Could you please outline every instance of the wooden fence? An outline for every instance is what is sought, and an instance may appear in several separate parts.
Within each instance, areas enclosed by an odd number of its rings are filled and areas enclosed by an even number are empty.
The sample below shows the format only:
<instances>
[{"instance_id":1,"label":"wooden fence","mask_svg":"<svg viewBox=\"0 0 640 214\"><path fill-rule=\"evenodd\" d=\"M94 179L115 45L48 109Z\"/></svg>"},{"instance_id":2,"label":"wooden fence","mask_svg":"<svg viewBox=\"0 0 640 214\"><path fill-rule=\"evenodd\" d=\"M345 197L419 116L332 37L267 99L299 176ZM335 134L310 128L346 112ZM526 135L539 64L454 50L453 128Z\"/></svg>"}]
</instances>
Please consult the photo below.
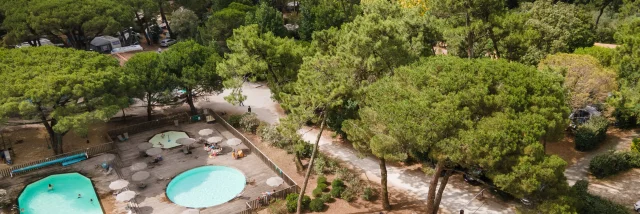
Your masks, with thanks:
<instances>
[{"instance_id":1,"label":"wooden fence","mask_svg":"<svg viewBox=\"0 0 640 214\"><path fill-rule=\"evenodd\" d=\"M169 115L150 121L136 124L124 127L111 130L107 132L108 136L115 141L118 139L117 136L122 134L127 133L131 135L151 130L173 124L176 119L180 123L185 123L190 122L190 116L184 112Z\"/></svg>"},{"instance_id":2,"label":"wooden fence","mask_svg":"<svg viewBox=\"0 0 640 214\"><path fill-rule=\"evenodd\" d=\"M116 148L114 142L110 142L91 147L57 155L43 159L27 163L19 164L13 166L9 168L0 170L0 176L5 177L11 176L11 171L22 168L38 164L49 161L55 160L69 156L78 154L85 153L90 157L94 156L114 150ZM19 173L23 173L43 168L48 166L39 167L32 169L28 170L19 172Z\"/></svg>"},{"instance_id":3,"label":"wooden fence","mask_svg":"<svg viewBox=\"0 0 640 214\"><path fill-rule=\"evenodd\" d=\"M299 189L298 185L285 173L268 157L261 151L255 146L255 144L248 139L240 132L232 126L225 120L214 111L210 109L208 111L213 115L217 122L222 125L235 136L239 139L248 147L251 152L250 153L255 155L260 158L263 162L288 184L291 187L275 192L271 196L263 197L246 202L247 209L238 213L241 214L249 214L258 209L264 206L268 206L272 199L276 198L279 199L285 199L288 194L293 193L298 193Z\"/></svg>"}]
</instances>

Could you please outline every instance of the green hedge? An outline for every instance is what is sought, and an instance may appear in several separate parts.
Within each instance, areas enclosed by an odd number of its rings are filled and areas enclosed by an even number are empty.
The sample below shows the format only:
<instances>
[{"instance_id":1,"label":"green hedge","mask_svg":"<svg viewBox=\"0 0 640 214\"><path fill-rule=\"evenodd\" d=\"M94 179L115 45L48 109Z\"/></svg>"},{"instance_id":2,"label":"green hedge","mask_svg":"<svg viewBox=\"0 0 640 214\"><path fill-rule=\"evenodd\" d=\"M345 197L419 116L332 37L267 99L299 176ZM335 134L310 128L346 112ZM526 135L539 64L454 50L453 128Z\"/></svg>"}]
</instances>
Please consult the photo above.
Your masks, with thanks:
<instances>
[{"instance_id":1,"label":"green hedge","mask_svg":"<svg viewBox=\"0 0 640 214\"><path fill-rule=\"evenodd\" d=\"M297 206L298 194L296 193L292 193L286 196L286 202L287 210L292 213L295 212L296 212ZM309 204L311 200L310 197L305 195L303 198L302 202L302 206L303 210L309 208Z\"/></svg>"},{"instance_id":2,"label":"green hedge","mask_svg":"<svg viewBox=\"0 0 640 214\"><path fill-rule=\"evenodd\" d=\"M311 201L309 205L309 209L314 212L320 212L324 210L325 206L324 202L321 198L317 198L312 200Z\"/></svg>"},{"instance_id":3,"label":"green hedge","mask_svg":"<svg viewBox=\"0 0 640 214\"><path fill-rule=\"evenodd\" d=\"M640 167L640 154L635 152L607 152L609 153L601 154L596 156L590 161L589 170L595 177L599 178L603 178L609 176L614 175L620 172L628 170L632 168Z\"/></svg>"},{"instance_id":4,"label":"green hedge","mask_svg":"<svg viewBox=\"0 0 640 214\"><path fill-rule=\"evenodd\" d=\"M600 143L604 141L606 137L606 133L609 123L607 119L603 117L597 116L598 117L593 117L587 122L579 126L576 132L575 141L575 146L576 150L582 151L586 151L591 150L597 147Z\"/></svg>"},{"instance_id":5,"label":"green hedge","mask_svg":"<svg viewBox=\"0 0 640 214\"><path fill-rule=\"evenodd\" d=\"M239 128L240 124L240 120L242 119L243 115L231 115L230 117L229 115L228 123L232 126L236 128Z\"/></svg>"},{"instance_id":6,"label":"green hedge","mask_svg":"<svg viewBox=\"0 0 640 214\"><path fill-rule=\"evenodd\" d=\"M628 209L624 206L614 203L608 200L602 198L598 196L593 195L587 192L588 186L588 181L582 180L578 180L572 188L572 190L576 203L577 212L581 214L620 214L629 213Z\"/></svg>"}]
</instances>

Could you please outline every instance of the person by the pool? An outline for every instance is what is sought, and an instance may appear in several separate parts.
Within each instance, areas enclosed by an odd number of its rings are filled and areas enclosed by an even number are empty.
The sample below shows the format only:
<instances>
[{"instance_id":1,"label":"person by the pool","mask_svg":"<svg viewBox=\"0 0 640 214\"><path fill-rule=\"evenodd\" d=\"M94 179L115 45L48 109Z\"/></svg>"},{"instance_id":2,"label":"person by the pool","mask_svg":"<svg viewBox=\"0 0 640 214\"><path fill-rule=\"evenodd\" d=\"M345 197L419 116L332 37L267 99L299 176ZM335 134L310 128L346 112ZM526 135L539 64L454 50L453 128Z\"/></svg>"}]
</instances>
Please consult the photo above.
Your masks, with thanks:
<instances>
[{"instance_id":1,"label":"person by the pool","mask_svg":"<svg viewBox=\"0 0 640 214\"><path fill-rule=\"evenodd\" d=\"M271 191L272 192L267 191L261 194L264 196L271 196L274 192L275 194L275 189Z\"/></svg>"},{"instance_id":2,"label":"person by the pool","mask_svg":"<svg viewBox=\"0 0 640 214\"><path fill-rule=\"evenodd\" d=\"M81 198L81 194L78 194L78 198Z\"/></svg>"},{"instance_id":3,"label":"person by the pool","mask_svg":"<svg viewBox=\"0 0 640 214\"><path fill-rule=\"evenodd\" d=\"M51 184L48 185L48 189L49 191L53 190L53 185Z\"/></svg>"}]
</instances>

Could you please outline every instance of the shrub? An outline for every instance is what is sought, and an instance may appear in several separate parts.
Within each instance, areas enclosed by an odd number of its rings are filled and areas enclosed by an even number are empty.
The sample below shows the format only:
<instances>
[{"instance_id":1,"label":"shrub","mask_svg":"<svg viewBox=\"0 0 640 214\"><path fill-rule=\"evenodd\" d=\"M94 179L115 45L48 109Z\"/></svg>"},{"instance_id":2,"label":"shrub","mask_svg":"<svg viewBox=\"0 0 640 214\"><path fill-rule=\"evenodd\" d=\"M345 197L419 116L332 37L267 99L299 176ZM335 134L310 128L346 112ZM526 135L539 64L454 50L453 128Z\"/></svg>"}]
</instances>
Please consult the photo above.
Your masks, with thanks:
<instances>
[{"instance_id":1,"label":"shrub","mask_svg":"<svg viewBox=\"0 0 640 214\"><path fill-rule=\"evenodd\" d=\"M326 184L327 180L327 179L324 175L320 175L317 179L317 183L318 185L322 184Z\"/></svg>"},{"instance_id":2,"label":"shrub","mask_svg":"<svg viewBox=\"0 0 640 214\"><path fill-rule=\"evenodd\" d=\"M640 153L640 138L634 138L632 141L631 147L631 151Z\"/></svg>"},{"instance_id":3,"label":"shrub","mask_svg":"<svg viewBox=\"0 0 640 214\"><path fill-rule=\"evenodd\" d=\"M303 141L299 141L299 142L295 144L294 148L296 155L297 155L301 158L310 158L313 149L313 145L310 144Z\"/></svg>"},{"instance_id":4,"label":"shrub","mask_svg":"<svg viewBox=\"0 0 640 214\"><path fill-rule=\"evenodd\" d=\"M321 175L324 173L325 165L326 167L326 162L323 156L322 155L318 155L315 160L314 163L313 168L314 166L314 172L319 175Z\"/></svg>"},{"instance_id":5,"label":"shrub","mask_svg":"<svg viewBox=\"0 0 640 214\"><path fill-rule=\"evenodd\" d=\"M590 119L585 123L579 126L576 132L575 141L575 146L576 150L583 151L587 151L596 148L606 137L606 133L609 123L607 119L603 117L597 116Z\"/></svg>"},{"instance_id":6,"label":"shrub","mask_svg":"<svg viewBox=\"0 0 640 214\"><path fill-rule=\"evenodd\" d=\"M287 210L290 212L295 212L297 208L298 193L292 193L288 195L287 194L286 201L287 201L286 204ZM307 209L311 200L309 196L304 196L302 201L302 205L303 209Z\"/></svg>"},{"instance_id":7,"label":"shrub","mask_svg":"<svg viewBox=\"0 0 640 214\"><path fill-rule=\"evenodd\" d=\"M325 207L324 201L322 199L318 198L311 200L309 205L309 209L314 212L321 212Z\"/></svg>"},{"instance_id":8,"label":"shrub","mask_svg":"<svg viewBox=\"0 0 640 214\"><path fill-rule=\"evenodd\" d=\"M613 49L595 46L591 47L578 48L573 52L576 54L590 55L599 60L600 64L601 64L606 67L610 66L612 63L613 55L615 54L615 50Z\"/></svg>"},{"instance_id":9,"label":"shrub","mask_svg":"<svg viewBox=\"0 0 640 214\"><path fill-rule=\"evenodd\" d=\"M288 212L286 201L282 200L276 200L273 204L272 202L270 206L269 204L269 213L272 214L287 214Z\"/></svg>"},{"instance_id":10,"label":"shrub","mask_svg":"<svg viewBox=\"0 0 640 214\"><path fill-rule=\"evenodd\" d=\"M602 178L616 174L620 172L628 170L634 167L640 167L640 154L632 152L607 152L609 153L601 154L596 156L590 161L589 170L594 176L598 178Z\"/></svg>"},{"instance_id":11,"label":"shrub","mask_svg":"<svg viewBox=\"0 0 640 214\"><path fill-rule=\"evenodd\" d=\"M331 198L332 200L331 194L327 193L325 193L321 195L321 199L326 203L327 203L331 202Z\"/></svg>"},{"instance_id":12,"label":"shrub","mask_svg":"<svg viewBox=\"0 0 640 214\"><path fill-rule=\"evenodd\" d=\"M258 129L258 133L261 137L264 142L267 142L273 146L277 147L278 148L285 148L291 145L292 145L293 140L286 137L277 129L277 126L273 125L261 125Z\"/></svg>"},{"instance_id":13,"label":"shrub","mask_svg":"<svg viewBox=\"0 0 640 214\"><path fill-rule=\"evenodd\" d=\"M256 131L261 122L257 117L257 115L253 113L247 113L240 119L239 124L240 122L240 127L244 129L246 131L248 131L252 133L256 133Z\"/></svg>"},{"instance_id":14,"label":"shrub","mask_svg":"<svg viewBox=\"0 0 640 214\"><path fill-rule=\"evenodd\" d=\"M636 126L637 122L636 116L634 112L632 110L625 108L622 106L617 106L613 113L614 118L615 116L616 122L616 126L622 128L630 128Z\"/></svg>"},{"instance_id":15,"label":"shrub","mask_svg":"<svg viewBox=\"0 0 640 214\"><path fill-rule=\"evenodd\" d=\"M333 180L331 184L332 188L340 187L344 187L344 184L342 180L338 178L337 178Z\"/></svg>"},{"instance_id":16,"label":"shrub","mask_svg":"<svg viewBox=\"0 0 640 214\"><path fill-rule=\"evenodd\" d=\"M228 123L232 126L238 128L240 127L240 120L242 119L243 115L231 115L228 120Z\"/></svg>"},{"instance_id":17,"label":"shrub","mask_svg":"<svg viewBox=\"0 0 640 214\"><path fill-rule=\"evenodd\" d=\"M338 187L332 187L331 191L330 192L331 196L335 198L340 198L340 197L342 193L345 189L345 187L340 186Z\"/></svg>"},{"instance_id":18,"label":"shrub","mask_svg":"<svg viewBox=\"0 0 640 214\"><path fill-rule=\"evenodd\" d=\"M363 192L362 198L367 201L372 201L375 195L375 193L373 189L369 187L366 187Z\"/></svg>"},{"instance_id":19,"label":"shrub","mask_svg":"<svg viewBox=\"0 0 640 214\"><path fill-rule=\"evenodd\" d=\"M357 190L353 188L347 188L340 194L340 198L348 202L350 202L354 201L357 197Z\"/></svg>"},{"instance_id":20,"label":"shrub","mask_svg":"<svg viewBox=\"0 0 640 214\"><path fill-rule=\"evenodd\" d=\"M572 193L575 200L575 204L577 212L582 214L621 213L628 213L626 207L620 205L607 200L597 196L591 194L587 192L588 188L588 181L583 180L579 180L571 188Z\"/></svg>"},{"instance_id":21,"label":"shrub","mask_svg":"<svg viewBox=\"0 0 640 214\"><path fill-rule=\"evenodd\" d=\"M320 183L322 184L318 184L316 188L321 189L323 191L325 191L327 187L327 184L325 183Z\"/></svg>"},{"instance_id":22,"label":"shrub","mask_svg":"<svg viewBox=\"0 0 640 214\"><path fill-rule=\"evenodd\" d=\"M323 189L319 188L315 188L312 192L312 196L316 198L320 197L322 195L323 191Z\"/></svg>"}]
</instances>

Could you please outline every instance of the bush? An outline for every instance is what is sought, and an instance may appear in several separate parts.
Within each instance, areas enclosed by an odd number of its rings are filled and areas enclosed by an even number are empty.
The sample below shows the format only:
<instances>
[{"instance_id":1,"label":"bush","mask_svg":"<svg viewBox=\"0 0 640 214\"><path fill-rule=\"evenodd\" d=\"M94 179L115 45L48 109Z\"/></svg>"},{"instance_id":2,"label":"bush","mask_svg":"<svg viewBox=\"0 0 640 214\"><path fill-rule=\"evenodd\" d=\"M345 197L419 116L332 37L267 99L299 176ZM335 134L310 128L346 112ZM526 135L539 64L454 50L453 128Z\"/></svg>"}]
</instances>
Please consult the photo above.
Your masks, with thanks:
<instances>
[{"instance_id":1,"label":"bush","mask_svg":"<svg viewBox=\"0 0 640 214\"><path fill-rule=\"evenodd\" d=\"M577 212L583 214L599 214L628 213L626 207L620 205L607 200L597 196L591 194L587 192L588 188L588 181L583 180L579 180L572 186L571 190L575 199L576 207Z\"/></svg>"},{"instance_id":2,"label":"bush","mask_svg":"<svg viewBox=\"0 0 640 214\"><path fill-rule=\"evenodd\" d=\"M375 195L375 193L373 189L369 187L366 187L363 192L362 198L367 201L372 201Z\"/></svg>"},{"instance_id":3,"label":"bush","mask_svg":"<svg viewBox=\"0 0 640 214\"><path fill-rule=\"evenodd\" d=\"M338 178L337 178L333 180L331 184L332 188L340 187L344 187L344 184L342 180Z\"/></svg>"},{"instance_id":4,"label":"bush","mask_svg":"<svg viewBox=\"0 0 640 214\"><path fill-rule=\"evenodd\" d=\"M606 137L606 133L609 123L607 119L603 117L598 116L590 118L586 123L579 126L576 133L575 140L575 146L576 150L582 151L586 151L591 150L597 147Z\"/></svg>"},{"instance_id":5,"label":"bush","mask_svg":"<svg viewBox=\"0 0 640 214\"><path fill-rule=\"evenodd\" d=\"M273 204L272 202L270 206L269 204L269 213L272 214L287 214L288 212L286 201L282 200L276 200Z\"/></svg>"},{"instance_id":6,"label":"bush","mask_svg":"<svg viewBox=\"0 0 640 214\"><path fill-rule=\"evenodd\" d=\"M261 137L263 141L263 142L267 142L273 146L277 147L278 148L286 148L292 145L294 141L294 140L288 138L283 135L282 134L277 128L277 126L273 125L261 125L258 129L258 133Z\"/></svg>"},{"instance_id":7,"label":"bush","mask_svg":"<svg viewBox=\"0 0 640 214\"><path fill-rule=\"evenodd\" d=\"M309 209L314 212L320 212L324 210L325 206L323 199L317 198L312 200L311 201L309 205Z\"/></svg>"},{"instance_id":8,"label":"bush","mask_svg":"<svg viewBox=\"0 0 640 214\"><path fill-rule=\"evenodd\" d=\"M331 196L329 193L325 193L321 195L321 199L326 203L332 202L331 201L332 197Z\"/></svg>"},{"instance_id":9,"label":"bush","mask_svg":"<svg viewBox=\"0 0 640 214\"><path fill-rule=\"evenodd\" d=\"M325 186L327 182L327 178L323 175L320 175L317 179L317 183L318 185L323 184L325 184Z\"/></svg>"},{"instance_id":10,"label":"bush","mask_svg":"<svg viewBox=\"0 0 640 214\"><path fill-rule=\"evenodd\" d=\"M315 157L313 168L314 166L314 171L317 175L321 175L324 173L325 165L326 167L326 162L323 156L321 155L317 155L316 159Z\"/></svg>"},{"instance_id":11,"label":"bush","mask_svg":"<svg viewBox=\"0 0 640 214\"><path fill-rule=\"evenodd\" d=\"M242 119L243 115L231 115L228 120L228 123L232 126L238 128L240 127L240 120Z\"/></svg>"},{"instance_id":12,"label":"bush","mask_svg":"<svg viewBox=\"0 0 640 214\"><path fill-rule=\"evenodd\" d=\"M347 188L340 194L340 198L348 202L350 202L354 201L357 197L357 190L356 190L353 188Z\"/></svg>"},{"instance_id":13,"label":"bush","mask_svg":"<svg viewBox=\"0 0 640 214\"><path fill-rule=\"evenodd\" d=\"M631 151L635 152L640 153L640 138L634 138L632 141L631 147Z\"/></svg>"},{"instance_id":14,"label":"bush","mask_svg":"<svg viewBox=\"0 0 640 214\"><path fill-rule=\"evenodd\" d=\"M294 150L296 154L297 155L301 158L310 158L312 153L313 147L314 146L310 144L303 141L299 141L301 142L296 143L294 147Z\"/></svg>"},{"instance_id":15,"label":"bush","mask_svg":"<svg viewBox=\"0 0 640 214\"><path fill-rule=\"evenodd\" d=\"M328 185L325 183L322 183L318 184L316 188L321 189L323 191L325 191Z\"/></svg>"},{"instance_id":16,"label":"bush","mask_svg":"<svg viewBox=\"0 0 640 214\"><path fill-rule=\"evenodd\" d=\"M316 198L320 197L322 195L323 191L323 189L319 188L315 188L312 192L312 196Z\"/></svg>"},{"instance_id":17,"label":"bush","mask_svg":"<svg viewBox=\"0 0 640 214\"><path fill-rule=\"evenodd\" d=\"M258 116L254 113L248 113L243 115L239 122L240 123L240 127L244 129L246 131L248 131L255 134L257 129L261 122L257 117Z\"/></svg>"},{"instance_id":18,"label":"bush","mask_svg":"<svg viewBox=\"0 0 640 214\"><path fill-rule=\"evenodd\" d=\"M292 193L288 195L287 194L286 201L287 201L286 204L287 210L290 212L296 212L297 206L298 194L296 193ZM307 209L311 200L310 197L305 195L303 198L302 203L302 205L303 209Z\"/></svg>"},{"instance_id":19,"label":"bush","mask_svg":"<svg viewBox=\"0 0 640 214\"><path fill-rule=\"evenodd\" d=\"M613 114L616 120L616 126L620 128L630 128L636 126L637 122L636 115L634 114L632 110L624 108L623 106L617 106Z\"/></svg>"},{"instance_id":20,"label":"bush","mask_svg":"<svg viewBox=\"0 0 640 214\"><path fill-rule=\"evenodd\" d=\"M601 64L606 67L610 66L612 64L612 60L615 53L615 49L605 48L603 47L594 46L590 47L578 48L573 52L576 54L590 55L599 60L600 64Z\"/></svg>"},{"instance_id":21,"label":"bush","mask_svg":"<svg viewBox=\"0 0 640 214\"><path fill-rule=\"evenodd\" d=\"M616 174L620 172L628 170L635 167L640 167L640 154L632 152L608 152L610 153L601 154L596 156L590 161L589 170L594 176L598 178L602 178Z\"/></svg>"},{"instance_id":22,"label":"bush","mask_svg":"<svg viewBox=\"0 0 640 214\"><path fill-rule=\"evenodd\" d=\"M335 198L340 198L340 197L342 193L345 189L344 187L332 187L331 191L330 192L331 196Z\"/></svg>"}]
</instances>

